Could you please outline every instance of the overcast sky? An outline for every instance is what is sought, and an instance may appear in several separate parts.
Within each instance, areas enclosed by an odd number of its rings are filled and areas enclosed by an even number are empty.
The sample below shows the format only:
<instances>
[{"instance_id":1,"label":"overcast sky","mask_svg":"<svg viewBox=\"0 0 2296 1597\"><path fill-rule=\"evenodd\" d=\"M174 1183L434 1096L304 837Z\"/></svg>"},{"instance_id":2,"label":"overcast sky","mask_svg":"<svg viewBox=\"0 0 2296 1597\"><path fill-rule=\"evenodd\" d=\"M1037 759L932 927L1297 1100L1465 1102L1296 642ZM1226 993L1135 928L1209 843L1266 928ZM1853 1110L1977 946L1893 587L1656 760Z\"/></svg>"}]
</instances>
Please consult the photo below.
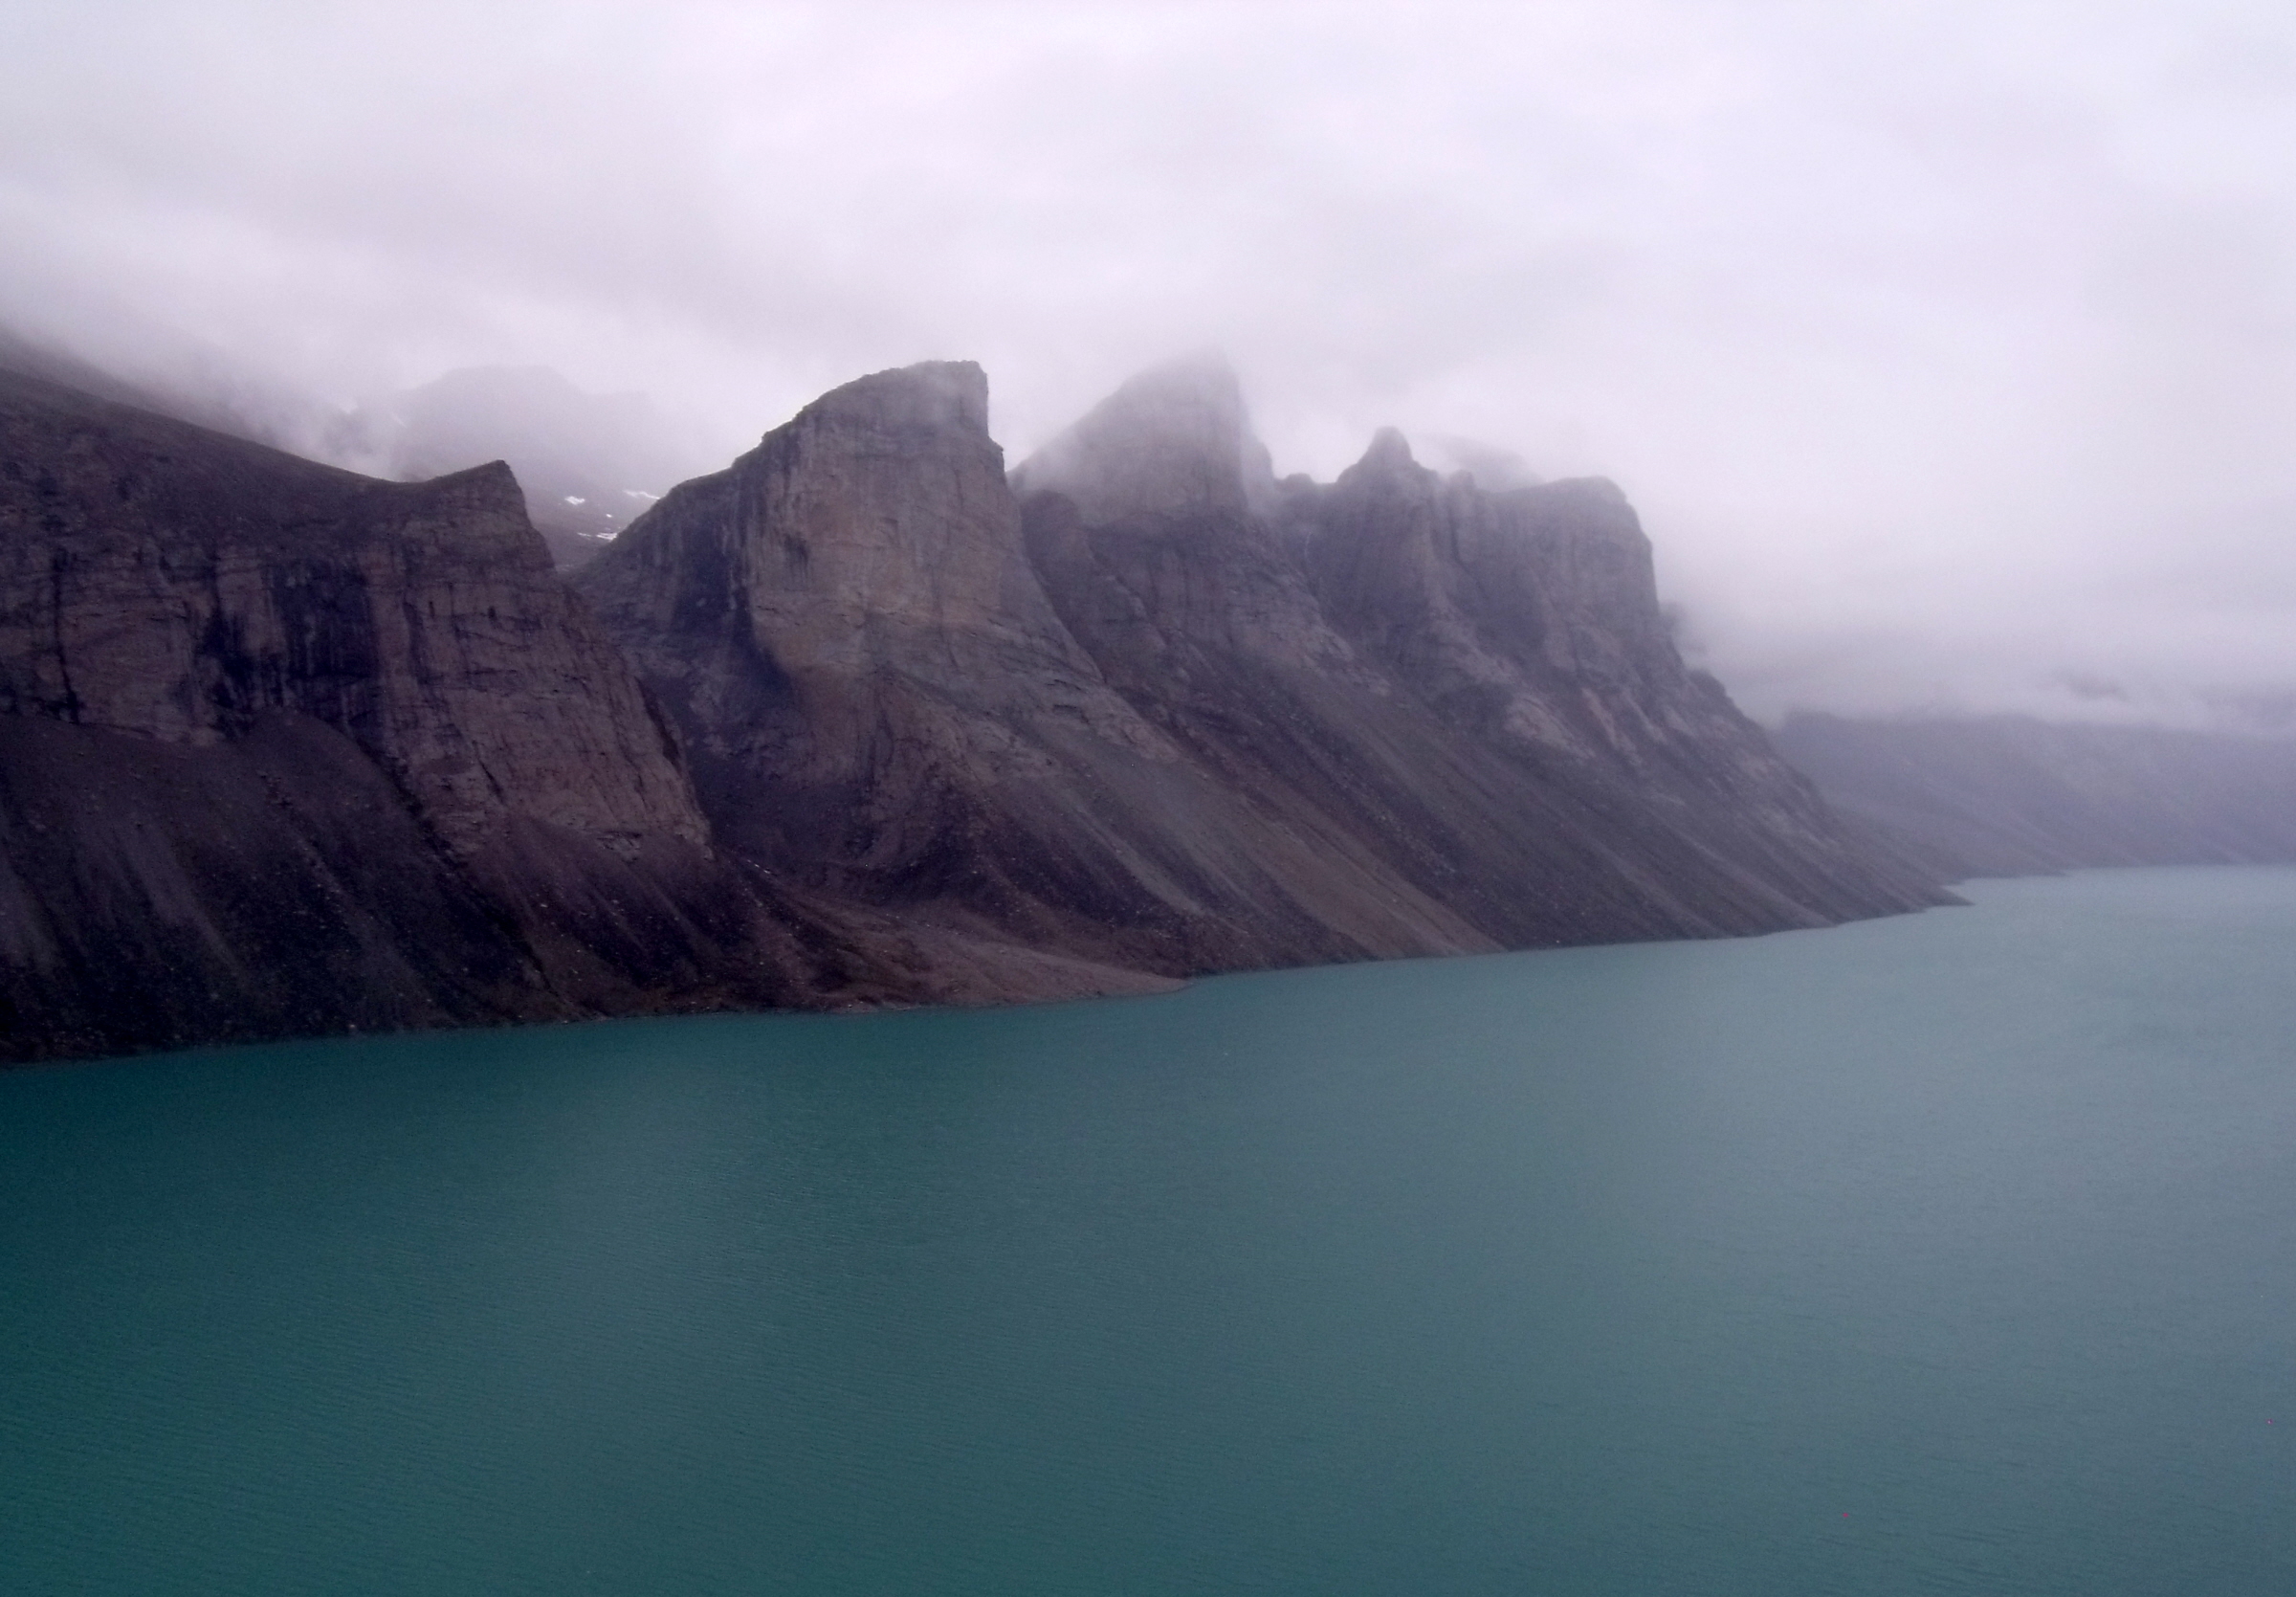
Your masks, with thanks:
<instances>
[{"instance_id":1,"label":"overcast sky","mask_svg":"<svg viewBox=\"0 0 2296 1597\"><path fill-rule=\"evenodd\" d=\"M1336 472L1382 423L1512 447L1544 475L1609 474L1641 507L1687 638L1750 708L1987 708L2183 717L2296 710L2296 7L2276 3L1730 4L1669 0L1505 5L619 5L143 6L13 0L0 11L0 318L117 364L198 358L344 403L476 363L549 364L593 390L644 389L722 459L837 381L926 357L977 358L990 372L998 434L1016 459L1141 364L1208 344L1230 353L1281 471Z\"/></svg>"}]
</instances>

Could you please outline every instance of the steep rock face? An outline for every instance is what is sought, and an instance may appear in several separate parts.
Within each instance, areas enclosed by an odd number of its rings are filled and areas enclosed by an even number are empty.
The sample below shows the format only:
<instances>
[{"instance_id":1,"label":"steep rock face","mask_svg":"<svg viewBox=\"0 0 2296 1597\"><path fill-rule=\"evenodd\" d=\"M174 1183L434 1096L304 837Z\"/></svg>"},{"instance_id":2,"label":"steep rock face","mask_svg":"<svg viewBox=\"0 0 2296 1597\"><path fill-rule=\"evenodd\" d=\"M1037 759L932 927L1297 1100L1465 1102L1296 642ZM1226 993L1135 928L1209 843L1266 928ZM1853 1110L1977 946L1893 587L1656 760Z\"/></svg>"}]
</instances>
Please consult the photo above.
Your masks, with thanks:
<instances>
[{"instance_id":1,"label":"steep rock face","mask_svg":"<svg viewBox=\"0 0 2296 1597\"><path fill-rule=\"evenodd\" d=\"M536 1017L789 996L813 979L790 933L737 869L708 853L707 827L665 726L594 619L556 581L508 475L497 466L422 485L379 483L39 382L0 374L0 811L11 887L0 892L9 1052L20 1054L383 1024Z\"/></svg>"},{"instance_id":2,"label":"steep rock face","mask_svg":"<svg viewBox=\"0 0 2296 1597\"><path fill-rule=\"evenodd\" d=\"M1493 495L1417 467L1402 435L1386 432L1334 487L1270 482L1231 373L1192 362L1136 380L1019 471L1033 554L1056 607L1119 691L1171 736L1301 827L1338 837L1508 945L1799 925L1930 902L1928 885L1852 837L1711 681L1684 670L1657 603L1648 544L1624 499L1608 482L1563 482Z\"/></svg>"},{"instance_id":3,"label":"steep rock face","mask_svg":"<svg viewBox=\"0 0 2296 1597\"><path fill-rule=\"evenodd\" d=\"M1454 724L1536 752L1596 766L1620 765L1644 777L1663 776L1669 760L1691 754L1708 766L1720 731L1735 755L1770 763L1763 776L1796 786L1749 722L1712 718L1712 702L1678 659L1658 604L1650 546L1624 497L1607 480L1579 478L1490 495L1464 475L1446 480L1416 463L1402 435L1389 430L1333 486L1294 512L1312 527L1308 565L1318 595L1339 630Z\"/></svg>"},{"instance_id":4,"label":"steep rock face","mask_svg":"<svg viewBox=\"0 0 2296 1597\"><path fill-rule=\"evenodd\" d=\"M1552 790L1576 790L1608 830L1635 836L1621 858L1664 864L1659 874L1630 864L1651 891L1733 925L1796 905L1825 920L1866 913L1925 890L1837 817L1709 676L1687 669L1672 644L1658 602L1650 546L1629 503L1604 479L1565 480L1489 494L1464 474L1445 480L1413 461L1405 439L1390 430L1332 488L1298 497L1291 506L1315 590L1337 629L1455 731L1515 756Z\"/></svg>"},{"instance_id":5,"label":"steep rock face","mask_svg":"<svg viewBox=\"0 0 2296 1597\"><path fill-rule=\"evenodd\" d=\"M707 827L642 692L593 620L554 582L510 474L498 464L419 484L381 483L128 411L15 384L0 400L0 713L32 714L199 745L224 742L266 710L297 710L351 735L416 797L426 820L457 848L473 851L515 814L627 849L651 833L701 844Z\"/></svg>"},{"instance_id":6,"label":"steep rock face","mask_svg":"<svg viewBox=\"0 0 2296 1597\"><path fill-rule=\"evenodd\" d=\"M936 870L939 832L967 826L964 786L971 774L1020 779L1044 768L1034 735L1062 727L1159 758L1155 739L1106 694L1046 604L1024 562L1000 455L985 431L985 383L974 366L935 365L861 380L824 397L727 471L681 485L576 581L682 721L720 830L760 855L819 862L822 882L881 876L891 891L911 872Z\"/></svg>"},{"instance_id":7,"label":"steep rock face","mask_svg":"<svg viewBox=\"0 0 2296 1597\"><path fill-rule=\"evenodd\" d=\"M1929 881L1855 838L1667 639L1633 512L1607 485L1560 483L1492 494L1421 471L1393 436L1334 486L1273 481L1230 374L1197 361L1134 382L1007 479L977 368L941 363L871 376L822 398L725 471L675 488L566 588L558 584L506 470L486 466L427 483L380 483L26 378L0 379L0 1053L24 1057L334 1030L743 1006L1036 998L1151 987L1171 975L1300 963L1806 925L1938 900Z\"/></svg>"},{"instance_id":8,"label":"steep rock face","mask_svg":"<svg viewBox=\"0 0 2296 1597\"><path fill-rule=\"evenodd\" d=\"M866 377L817 401L725 473L680 487L575 579L678 721L706 809L726 843L803 886L1142 969L1179 972L1489 944L1441 905L1417 893L1339 885L1314 845L1195 761L1112 687L1044 594L986 419L986 386L976 366L934 364Z\"/></svg>"},{"instance_id":9,"label":"steep rock face","mask_svg":"<svg viewBox=\"0 0 2296 1597\"><path fill-rule=\"evenodd\" d=\"M1358 645L1460 724L1600 759L1605 751L1630 758L1650 743L1648 708L1681 677L1659 611L1649 545L1623 497L1607 480L1578 479L1491 496L1464 476L1446 481L1415 462L1402 434L1387 429L1332 488L1304 506L1311 576L1329 615ZM1623 710L1631 724L1612 725L1609 717Z\"/></svg>"},{"instance_id":10,"label":"steep rock face","mask_svg":"<svg viewBox=\"0 0 2296 1597\"><path fill-rule=\"evenodd\" d=\"M1799 778L1769 762L1807 835L1743 816L1716 830L1671 819L1632 792L1633 762L1681 765L1728 803L1749 808L1713 751L1685 752L1708 721L1752 743L1724 752L1758 765L1766 747L1720 696L1682 673L1648 589L1648 551L1616 493L1574 484L1539 491L1563 510L1540 538L1487 505L1479 568L1459 572L1459 540L1409 539L1430 513L1410 482L1394 514L1355 490L1276 485L1225 369L1192 361L1139 378L1015 472L1007 493L976 368L931 365L862 379L810 407L726 473L678 488L576 580L674 716L718 838L799 886L1113 963L1171 973L1346 958L1806 925L1933 901L1928 887L1859 854ZM1402 546L1356 595L1315 549L1353 538L1364 551ZM1383 624L1376 583L1419 559L1419 609ZM1510 735L1512 723L1571 728L1569 747ZM1588 499L1629 529L1573 517ZM1633 685L1669 668L1674 698ZM1534 672L1586 684L1575 699Z\"/></svg>"},{"instance_id":11,"label":"steep rock face","mask_svg":"<svg viewBox=\"0 0 2296 1597\"><path fill-rule=\"evenodd\" d=\"M1098 664L1128 680L1159 679L1163 689L1144 697L1147 711L1198 686L1223 692L1222 677L1245 658L1273 661L1370 688L1377 683L1327 622L1297 558L1264 513L1280 498L1264 448L1250 433L1236 377L1223 365L1198 357L1138 376L1013 472L1012 483L1023 502L1029 556L1063 619Z\"/></svg>"},{"instance_id":12,"label":"steep rock face","mask_svg":"<svg viewBox=\"0 0 2296 1597\"><path fill-rule=\"evenodd\" d=\"M1056 610L1115 690L1220 784L1311 847L1314 882L1328 900L1416 905L1405 941L1379 952L1437 953L1616 933L1595 903L1545 894L1492 899L1488 866L1495 854L1529 867L1518 843L1520 787L1453 745L1328 623L1285 530L1262 512L1281 497L1247 424L1233 372L1199 359L1153 370L1132 381L1015 472L1031 560Z\"/></svg>"}]
</instances>

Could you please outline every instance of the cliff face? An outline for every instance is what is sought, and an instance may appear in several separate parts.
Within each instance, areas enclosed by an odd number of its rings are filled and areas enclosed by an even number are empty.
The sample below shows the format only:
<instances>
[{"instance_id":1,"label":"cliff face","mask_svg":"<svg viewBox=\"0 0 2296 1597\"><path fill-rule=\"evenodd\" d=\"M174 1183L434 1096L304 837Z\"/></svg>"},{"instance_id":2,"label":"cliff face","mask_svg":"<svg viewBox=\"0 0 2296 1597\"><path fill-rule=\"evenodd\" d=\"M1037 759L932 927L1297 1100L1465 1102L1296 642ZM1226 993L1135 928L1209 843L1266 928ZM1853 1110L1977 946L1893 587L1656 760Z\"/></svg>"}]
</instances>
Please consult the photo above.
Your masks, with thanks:
<instances>
[{"instance_id":1,"label":"cliff face","mask_svg":"<svg viewBox=\"0 0 2296 1597\"><path fill-rule=\"evenodd\" d=\"M509 475L497 466L421 485L379 483L28 379L0 376L0 931L8 1053L22 1055L377 1025L543 1017L732 997L769 1002L799 986L789 939L728 863L710 856L705 822L667 731L613 646L554 577Z\"/></svg>"},{"instance_id":2,"label":"cliff face","mask_svg":"<svg viewBox=\"0 0 2296 1597\"><path fill-rule=\"evenodd\" d=\"M1495 493L1419 468L1400 433L1383 433L1334 486L1272 482L1225 368L1194 362L1138 378L1017 473L1048 588L1111 679L1148 714L1268 801L1310 810L1505 945L1766 929L1883 912L1932 900L1921 877L1879 857L1846 831L1711 680L1685 670L1658 608L1649 545L1625 499L1606 481L1561 482ZM1162 461L1152 483L1123 463Z\"/></svg>"},{"instance_id":3,"label":"cliff face","mask_svg":"<svg viewBox=\"0 0 2296 1597\"><path fill-rule=\"evenodd\" d=\"M678 489L576 580L672 711L692 754L704 809L727 844L806 885L1122 964L1172 973L1343 958L1802 926L1937 901L1929 884L1866 853L1711 683L1682 669L1656 607L1646 543L1614 488L1580 482L1494 496L1421 472L1391 434L1333 488L1275 484L1225 369L1193 362L1135 381L1004 481L975 368L929 366L862 379L809 408L725 474Z\"/></svg>"},{"instance_id":4,"label":"cliff face","mask_svg":"<svg viewBox=\"0 0 2296 1597\"><path fill-rule=\"evenodd\" d=\"M1673 645L1658 601L1650 545L1626 499L1608 480L1580 478L1488 493L1464 475L1445 479L1414 463L1402 437L1386 432L1331 489L1304 494L1290 508L1316 593L1338 629L1458 735L1505 754L1554 790L1577 793L1601 844L1648 893L1672 903L1672 913L1728 929L1799 911L1830 920L1870 913L1927 891L1840 820L1710 676L1688 670Z\"/></svg>"},{"instance_id":5,"label":"cliff face","mask_svg":"<svg viewBox=\"0 0 2296 1597\"><path fill-rule=\"evenodd\" d=\"M1436 902L1339 887L1312 845L1192 759L1115 691L1046 596L986 418L985 380L972 366L932 365L861 379L809 407L725 473L679 487L575 580L669 708L690 751L702 801L724 842L803 888L1001 938L1162 973L1489 944Z\"/></svg>"},{"instance_id":6,"label":"cliff face","mask_svg":"<svg viewBox=\"0 0 2296 1597\"><path fill-rule=\"evenodd\" d=\"M268 710L301 713L349 734L415 797L425 820L459 851L475 851L516 814L626 850L650 833L702 844L707 827L636 682L594 622L553 580L509 472L497 464L419 485L378 482L122 411L16 388L1 410L0 709L199 745L226 742Z\"/></svg>"},{"instance_id":7,"label":"cliff face","mask_svg":"<svg viewBox=\"0 0 2296 1597\"><path fill-rule=\"evenodd\" d=\"M18 1058L343 1030L745 1006L1004 1000L1141 989L1193 971L1809 925L1939 901L1928 878L1856 840L1708 678L1684 671L1657 610L1647 543L1615 488L1582 481L1490 492L1422 470L1391 433L1334 485L1275 481L1225 369L1194 362L1136 380L1008 478L977 367L940 363L870 376L823 397L723 472L680 485L564 587L499 464L420 483L381 483L27 378L0 376L0 1055Z\"/></svg>"}]
</instances>

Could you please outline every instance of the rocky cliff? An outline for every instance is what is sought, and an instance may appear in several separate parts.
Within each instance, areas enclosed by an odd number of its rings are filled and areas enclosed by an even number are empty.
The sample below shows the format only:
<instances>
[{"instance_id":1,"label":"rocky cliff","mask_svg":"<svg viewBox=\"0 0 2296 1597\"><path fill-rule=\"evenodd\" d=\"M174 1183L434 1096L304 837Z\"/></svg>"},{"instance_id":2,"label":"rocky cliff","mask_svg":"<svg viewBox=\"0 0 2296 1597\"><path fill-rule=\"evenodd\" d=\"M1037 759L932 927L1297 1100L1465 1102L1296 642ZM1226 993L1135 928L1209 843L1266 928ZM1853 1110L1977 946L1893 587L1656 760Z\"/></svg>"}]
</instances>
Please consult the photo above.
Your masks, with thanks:
<instances>
[{"instance_id":1,"label":"rocky cliff","mask_svg":"<svg viewBox=\"0 0 2296 1597\"><path fill-rule=\"evenodd\" d=\"M1314 962L1807 926L1940 901L1932 880L1849 832L1710 680L1683 669L1657 609L1648 544L1618 491L1593 481L1487 489L1424 470L1392 433L1334 484L1275 480L1226 370L1196 361L1137 380L1008 477L978 367L938 363L869 376L821 398L724 471L677 486L565 587L499 463L420 483L378 482L27 377L0 377L0 1056L21 1058L320 1031L742 1006L1005 1000L1141 989L1191 973Z\"/></svg>"},{"instance_id":2,"label":"rocky cliff","mask_svg":"<svg viewBox=\"0 0 2296 1597\"><path fill-rule=\"evenodd\" d=\"M1563 480L1490 493L1465 473L1446 479L1415 463L1402 435L1386 432L1330 489L1297 492L1286 507L1315 591L1336 627L1458 738L1505 756L1551 795L1570 795L1588 839L1678 928L1742 931L1806 914L1823 921L1866 915L1927 895L1835 814L1709 675L1688 670L1674 646L1658 601L1650 544L1624 496L1607 479Z\"/></svg>"},{"instance_id":3,"label":"rocky cliff","mask_svg":"<svg viewBox=\"0 0 2296 1597\"><path fill-rule=\"evenodd\" d=\"M1384 432L1335 485L1273 481L1225 366L1194 360L1137 378L1018 472L1047 587L1113 682L1210 761L1294 812L1311 810L1503 945L1748 931L1830 920L1931 901L1922 882L1854 839L1711 680L1685 670L1659 610L1648 543L1625 499L1606 481L1561 482L1495 493L1419 468L1401 433ZM1152 481L1136 463L1163 462Z\"/></svg>"},{"instance_id":4,"label":"rocky cliff","mask_svg":"<svg viewBox=\"0 0 2296 1597\"><path fill-rule=\"evenodd\" d=\"M702 802L726 845L808 890L898 911L902 916L1164 974L1490 944L1442 905L1388 881L1367 891L1337 862L1177 744L1115 690L1054 608L1030 560L1018 505L987 430L985 379L970 365L933 365L864 378L819 400L724 473L681 486L575 579L672 713L689 750Z\"/></svg>"},{"instance_id":5,"label":"rocky cliff","mask_svg":"<svg viewBox=\"0 0 2296 1597\"><path fill-rule=\"evenodd\" d=\"M537 1018L807 997L839 979L806 950L805 925L713 847L673 740L629 667L582 605L557 582L507 471L496 466L420 485L377 482L31 379L0 377L0 1053L16 1057L369 1027Z\"/></svg>"},{"instance_id":6,"label":"rocky cliff","mask_svg":"<svg viewBox=\"0 0 2296 1597\"><path fill-rule=\"evenodd\" d=\"M873 375L821 399L724 473L677 489L576 579L678 724L717 835L788 880L917 918L1168 974L1323 960L1805 926L1938 901L1930 884L1864 850L1710 680L1683 670L1658 612L1646 543L1615 488L1569 482L1495 495L1419 470L1393 434L1334 486L1275 483L1225 368L1196 361L1138 379L1005 479L976 367L936 365Z\"/></svg>"}]
</instances>

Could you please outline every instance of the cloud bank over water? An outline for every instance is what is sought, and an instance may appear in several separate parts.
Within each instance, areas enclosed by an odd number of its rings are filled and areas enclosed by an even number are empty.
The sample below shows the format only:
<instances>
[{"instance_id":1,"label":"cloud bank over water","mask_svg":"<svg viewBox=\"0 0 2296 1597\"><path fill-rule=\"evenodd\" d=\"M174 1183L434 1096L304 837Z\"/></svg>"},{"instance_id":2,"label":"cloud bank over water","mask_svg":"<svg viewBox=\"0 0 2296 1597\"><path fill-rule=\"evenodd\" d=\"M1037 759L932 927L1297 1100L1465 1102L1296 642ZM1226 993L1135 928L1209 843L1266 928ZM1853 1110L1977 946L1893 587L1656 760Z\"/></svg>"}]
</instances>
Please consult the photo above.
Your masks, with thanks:
<instances>
[{"instance_id":1,"label":"cloud bank over water","mask_svg":"<svg viewBox=\"0 0 2296 1597\"><path fill-rule=\"evenodd\" d=\"M1017 459L1137 368L1180 350L1218 344L1241 368L1279 470L1334 474L1382 426L1513 452L1537 476L1613 475L1642 506L1689 644L1755 709L1996 708L2274 724L2296 708L2296 18L2267 4L1745 5L1660 0L1538 6L1219 5L99 7L32 2L0 20L0 320L122 368L352 406L472 365L551 366L590 392L646 391L705 455L729 455L814 394L859 372L945 355L982 360L993 376L998 433Z\"/></svg>"}]
</instances>

